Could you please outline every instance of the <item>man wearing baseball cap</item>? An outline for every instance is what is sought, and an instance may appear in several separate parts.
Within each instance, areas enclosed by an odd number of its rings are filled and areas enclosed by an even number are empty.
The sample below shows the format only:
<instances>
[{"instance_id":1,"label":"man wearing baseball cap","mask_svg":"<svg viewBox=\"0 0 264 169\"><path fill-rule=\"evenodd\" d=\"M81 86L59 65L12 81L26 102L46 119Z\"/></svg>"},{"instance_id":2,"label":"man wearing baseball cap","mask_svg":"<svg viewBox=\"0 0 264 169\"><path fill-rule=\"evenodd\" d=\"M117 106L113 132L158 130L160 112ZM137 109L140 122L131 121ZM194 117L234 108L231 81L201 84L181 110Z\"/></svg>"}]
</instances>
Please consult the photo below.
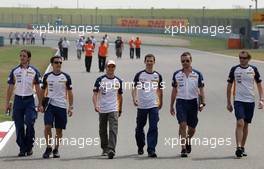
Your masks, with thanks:
<instances>
[{"instance_id":1,"label":"man wearing baseball cap","mask_svg":"<svg viewBox=\"0 0 264 169\"><path fill-rule=\"evenodd\" d=\"M118 128L118 119L121 115L122 109L122 83L121 79L115 76L115 72L116 66L115 62L113 60L109 60L106 64L106 74L97 78L94 86L93 93L94 91L93 98L92 97L95 111L99 114L99 132L101 143L101 147L103 151L102 156L108 156L109 159L113 159L115 155L115 150L117 138ZM109 124L109 138L107 131L107 124Z\"/></svg>"}]
</instances>

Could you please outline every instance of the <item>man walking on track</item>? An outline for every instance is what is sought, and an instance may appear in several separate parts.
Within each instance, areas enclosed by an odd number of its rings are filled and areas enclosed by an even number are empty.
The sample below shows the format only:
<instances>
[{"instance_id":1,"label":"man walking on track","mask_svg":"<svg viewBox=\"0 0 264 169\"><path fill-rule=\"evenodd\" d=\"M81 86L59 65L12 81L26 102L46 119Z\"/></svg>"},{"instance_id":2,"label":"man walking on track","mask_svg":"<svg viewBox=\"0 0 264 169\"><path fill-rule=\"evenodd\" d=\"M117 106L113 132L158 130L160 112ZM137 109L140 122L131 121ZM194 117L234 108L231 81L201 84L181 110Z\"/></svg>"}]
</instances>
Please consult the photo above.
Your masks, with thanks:
<instances>
[{"instance_id":1,"label":"man walking on track","mask_svg":"<svg viewBox=\"0 0 264 169\"><path fill-rule=\"evenodd\" d=\"M135 47L136 54L136 58L139 59L140 59L141 53L141 48L140 47L142 42L141 41L139 38L140 37L137 37L134 43L135 43L135 45L136 49Z\"/></svg>"},{"instance_id":2,"label":"man walking on track","mask_svg":"<svg viewBox=\"0 0 264 169\"><path fill-rule=\"evenodd\" d=\"M116 66L115 61L109 60L106 65L106 74L98 78L97 79L94 86L93 102L95 111L99 113L99 131L101 143L101 147L103 151L102 156L108 156L109 159L112 159L115 155L115 151L117 139L118 129L118 119L121 115L122 109L122 82L119 78L115 76L115 72ZM109 124L109 138L107 131L107 124Z\"/></svg>"},{"instance_id":3,"label":"man walking on track","mask_svg":"<svg viewBox=\"0 0 264 169\"><path fill-rule=\"evenodd\" d=\"M62 40L62 44L63 56L64 60L68 60L68 56L69 42L66 38L65 36L63 42Z\"/></svg>"},{"instance_id":4,"label":"man walking on track","mask_svg":"<svg viewBox=\"0 0 264 169\"><path fill-rule=\"evenodd\" d=\"M134 46L134 38L132 37L129 42L130 48L130 59L134 59L134 49L135 51Z\"/></svg>"},{"instance_id":5,"label":"man walking on track","mask_svg":"<svg viewBox=\"0 0 264 169\"><path fill-rule=\"evenodd\" d=\"M104 42L106 41L102 41L99 47L98 52L98 60L99 68L99 72L104 72L105 67L105 63L108 51L108 45Z\"/></svg>"},{"instance_id":6,"label":"man walking on track","mask_svg":"<svg viewBox=\"0 0 264 169\"><path fill-rule=\"evenodd\" d=\"M72 84L71 79L69 75L61 71L62 62L62 58L59 56L55 56L50 59L51 66L52 64L53 71L44 75L42 89L42 98L44 95L44 93L47 93L46 99L48 99L45 108L44 115L44 119L45 129L44 131L47 147L43 155L43 158L49 158L50 154L53 153L53 158L58 158L60 157L58 149L62 136L62 129L66 129L67 119L67 112L70 118L73 113L73 101ZM52 137L52 133L51 129L55 126L52 125L55 124L56 131L55 140L55 147L52 152L51 141ZM67 100L69 101L68 108L68 113L67 110Z\"/></svg>"},{"instance_id":7,"label":"man walking on track","mask_svg":"<svg viewBox=\"0 0 264 169\"><path fill-rule=\"evenodd\" d=\"M258 108L263 109L264 96L262 87L260 75L256 67L249 64L250 58L251 60L251 55L246 51L241 51L239 55L240 64L231 68L228 79L227 92L227 110L231 112L233 111L233 107L231 102L231 98L232 88L234 86L233 92L234 96L234 105L235 115L237 120L236 125L236 133L235 131L237 148L235 153L238 158L240 158L247 155L245 151L245 146L248 134L248 126L252 121L255 105L255 101L254 86L256 82L259 95L259 103Z\"/></svg>"},{"instance_id":8,"label":"man walking on track","mask_svg":"<svg viewBox=\"0 0 264 169\"><path fill-rule=\"evenodd\" d=\"M122 52L124 47L123 44L122 38L119 36L118 36L116 41L115 42L115 46L116 54L117 58L121 58L122 56Z\"/></svg>"},{"instance_id":9,"label":"man walking on track","mask_svg":"<svg viewBox=\"0 0 264 169\"><path fill-rule=\"evenodd\" d=\"M35 109L35 103L33 95L34 93L34 86L38 97L39 102L41 104L41 88L40 90L41 77L39 71L34 67L30 64L31 56L31 52L25 49L20 51L20 65L11 70L8 80L8 85L6 101L6 112L10 111L11 107L10 100L14 90L15 97L14 95L13 114L13 119L15 123L16 131L16 141L20 149L18 156L20 157L33 155L32 149L34 144L35 134L34 124L37 117L37 113ZM43 107L39 103L38 108L38 111L42 111ZM26 124L26 130L24 129Z\"/></svg>"},{"instance_id":10,"label":"man walking on track","mask_svg":"<svg viewBox=\"0 0 264 169\"><path fill-rule=\"evenodd\" d=\"M80 37L77 41L76 39L76 43L77 57L79 61L81 58L83 48L84 44L82 37Z\"/></svg>"},{"instance_id":11,"label":"man walking on track","mask_svg":"<svg viewBox=\"0 0 264 169\"><path fill-rule=\"evenodd\" d=\"M200 72L192 68L191 64L192 62L192 55L188 52L184 52L181 56L182 69L179 70L174 73L172 79L172 87L170 108L170 112L172 116L176 115L179 125L179 133L181 141L182 148L181 153L181 157L188 157L188 153L191 153L191 140L195 133L196 127L198 123L198 108L201 112L205 106L204 87L203 77ZM176 98L176 112L174 106L175 100Z\"/></svg>"},{"instance_id":12,"label":"man walking on track","mask_svg":"<svg viewBox=\"0 0 264 169\"><path fill-rule=\"evenodd\" d=\"M94 46L91 40L89 39L86 43L84 47L85 55L85 60L86 72L90 72L92 60L92 58L94 50Z\"/></svg>"},{"instance_id":13,"label":"man walking on track","mask_svg":"<svg viewBox=\"0 0 264 169\"><path fill-rule=\"evenodd\" d=\"M146 68L135 75L134 82L134 87L132 91L132 94L134 105L137 106L136 133L135 135L138 148L138 155L144 154L145 138L144 127L146 124L148 116L149 118L149 128L147 136L147 140L148 148L147 147L148 156L152 158L157 158L156 152L156 148L158 137L158 127L157 127L159 119L159 111L162 107L163 101L163 87L162 76L157 72L152 69L155 63L155 55L149 54L145 56L145 61Z\"/></svg>"}]
</instances>

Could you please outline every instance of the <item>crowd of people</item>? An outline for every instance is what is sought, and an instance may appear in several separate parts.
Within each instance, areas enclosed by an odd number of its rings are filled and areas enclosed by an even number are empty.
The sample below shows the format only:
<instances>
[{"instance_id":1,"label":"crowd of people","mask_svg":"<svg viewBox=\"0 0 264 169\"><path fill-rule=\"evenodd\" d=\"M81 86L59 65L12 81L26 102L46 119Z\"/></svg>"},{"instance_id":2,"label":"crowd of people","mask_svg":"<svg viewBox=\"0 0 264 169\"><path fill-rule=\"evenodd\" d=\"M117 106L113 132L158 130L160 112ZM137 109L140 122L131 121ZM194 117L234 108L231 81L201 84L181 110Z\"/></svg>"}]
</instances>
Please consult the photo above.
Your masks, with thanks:
<instances>
[{"instance_id":1,"label":"crowd of people","mask_svg":"<svg viewBox=\"0 0 264 169\"><path fill-rule=\"evenodd\" d=\"M37 36L37 34L33 32L10 32L8 38L9 36L9 41L10 45L21 45L19 44L28 45L35 45ZM44 33L43 32L40 36L40 38L43 46L44 45L45 45L46 38L46 34Z\"/></svg>"}]
</instances>

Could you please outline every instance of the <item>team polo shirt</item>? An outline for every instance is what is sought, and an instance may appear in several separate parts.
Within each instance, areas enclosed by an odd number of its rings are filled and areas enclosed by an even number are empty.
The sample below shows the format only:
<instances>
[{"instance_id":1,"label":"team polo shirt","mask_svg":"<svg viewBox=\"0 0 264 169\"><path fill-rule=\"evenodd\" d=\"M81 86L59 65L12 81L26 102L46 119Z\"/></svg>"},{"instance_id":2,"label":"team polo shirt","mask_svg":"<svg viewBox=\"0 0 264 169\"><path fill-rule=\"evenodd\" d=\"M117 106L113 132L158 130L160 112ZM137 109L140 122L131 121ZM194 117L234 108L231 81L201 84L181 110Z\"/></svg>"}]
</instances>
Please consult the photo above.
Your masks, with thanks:
<instances>
[{"instance_id":1,"label":"team polo shirt","mask_svg":"<svg viewBox=\"0 0 264 169\"><path fill-rule=\"evenodd\" d=\"M135 43L134 41L136 48L140 48L141 42L141 40L135 40Z\"/></svg>"},{"instance_id":2,"label":"team polo shirt","mask_svg":"<svg viewBox=\"0 0 264 169\"><path fill-rule=\"evenodd\" d=\"M86 43L84 47L85 51L85 56L88 57L92 57L94 48L94 45L91 43Z\"/></svg>"},{"instance_id":3,"label":"team polo shirt","mask_svg":"<svg viewBox=\"0 0 264 169\"><path fill-rule=\"evenodd\" d=\"M158 107L160 102L159 103L159 98L157 94L157 92L158 88L162 88L162 77L158 72L154 71L152 73L148 73L148 72L144 70L139 72L135 75L134 82L134 86L137 90L138 102L138 108L141 109L147 109L151 108Z\"/></svg>"},{"instance_id":4,"label":"team polo shirt","mask_svg":"<svg viewBox=\"0 0 264 169\"><path fill-rule=\"evenodd\" d=\"M172 87L176 87L177 89L177 94L176 98L178 99L191 100L197 98L198 98L199 92L199 88L200 88L204 87L204 83L203 76L200 72L194 69L192 69L192 71L188 76L187 78L186 74L183 71L182 69L177 71L173 74L172 81Z\"/></svg>"},{"instance_id":5,"label":"team polo shirt","mask_svg":"<svg viewBox=\"0 0 264 169\"><path fill-rule=\"evenodd\" d=\"M45 74L43 80L42 86L41 88L47 91L47 97L51 98L50 99L50 103L51 105L66 109L67 107L67 90L72 90L72 84L71 79L69 75L63 72L62 72L58 74L54 74L53 72L48 72L50 73Z\"/></svg>"},{"instance_id":6,"label":"team polo shirt","mask_svg":"<svg viewBox=\"0 0 264 169\"><path fill-rule=\"evenodd\" d=\"M96 82L95 82L93 91L99 93L99 101L100 113L108 113L112 112L121 111L121 103L119 99L118 101L118 95L120 95L123 93L122 86L122 80L119 78L115 76L114 78L110 78L105 75L101 76L102 77L97 78Z\"/></svg>"},{"instance_id":7,"label":"team polo shirt","mask_svg":"<svg viewBox=\"0 0 264 169\"><path fill-rule=\"evenodd\" d=\"M41 82L41 76L39 72L36 68L31 65L30 65L26 68L22 68L20 65L11 70L11 71L8 78L8 84L10 84L15 85L14 92L15 95L22 96L29 96L34 94L33 85L36 84L40 84Z\"/></svg>"},{"instance_id":8,"label":"team polo shirt","mask_svg":"<svg viewBox=\"0 0 264 169\"><path fill-rule=\"evenodd\" d=\"M134 48L134 40L131 39L129 42L130 48Z\"/></svg>"},{"instance_id":9,"label":"team polo shirt","mask_svg":"<svg viewBox=\"0 0 264 169\"><path fill-rule=\"evenodd\" d=\"M254 83L254 82L259 83L262 81L260 77L260 75L256 67L251 65L247 66L249 67L244 68L239 65L232 67L230 71L229 76L227 81L230 83L234 83L234 99L235 101L248 102L255 102Z\"/></svg>"}]
</instances>

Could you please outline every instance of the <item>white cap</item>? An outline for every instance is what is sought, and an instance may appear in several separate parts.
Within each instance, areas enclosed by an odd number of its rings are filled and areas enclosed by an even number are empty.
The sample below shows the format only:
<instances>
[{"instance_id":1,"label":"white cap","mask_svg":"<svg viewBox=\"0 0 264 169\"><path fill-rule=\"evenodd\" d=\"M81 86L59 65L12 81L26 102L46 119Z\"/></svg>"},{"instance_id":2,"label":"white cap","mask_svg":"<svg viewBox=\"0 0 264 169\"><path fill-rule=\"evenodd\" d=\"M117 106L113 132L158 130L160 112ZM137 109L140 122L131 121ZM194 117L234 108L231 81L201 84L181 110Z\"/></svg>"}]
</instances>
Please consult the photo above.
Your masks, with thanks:
<instances>
[{"instance_id":1,"label":"white cap","mask_svg":"<svg viewBox=\"0 0 264 169\"><path fill-rule=\"evenodd\" d=\"M107 65L107 66L110 65L116 65L116 63L112 60L108 60Z\"/></svg>"}]
</instances>

